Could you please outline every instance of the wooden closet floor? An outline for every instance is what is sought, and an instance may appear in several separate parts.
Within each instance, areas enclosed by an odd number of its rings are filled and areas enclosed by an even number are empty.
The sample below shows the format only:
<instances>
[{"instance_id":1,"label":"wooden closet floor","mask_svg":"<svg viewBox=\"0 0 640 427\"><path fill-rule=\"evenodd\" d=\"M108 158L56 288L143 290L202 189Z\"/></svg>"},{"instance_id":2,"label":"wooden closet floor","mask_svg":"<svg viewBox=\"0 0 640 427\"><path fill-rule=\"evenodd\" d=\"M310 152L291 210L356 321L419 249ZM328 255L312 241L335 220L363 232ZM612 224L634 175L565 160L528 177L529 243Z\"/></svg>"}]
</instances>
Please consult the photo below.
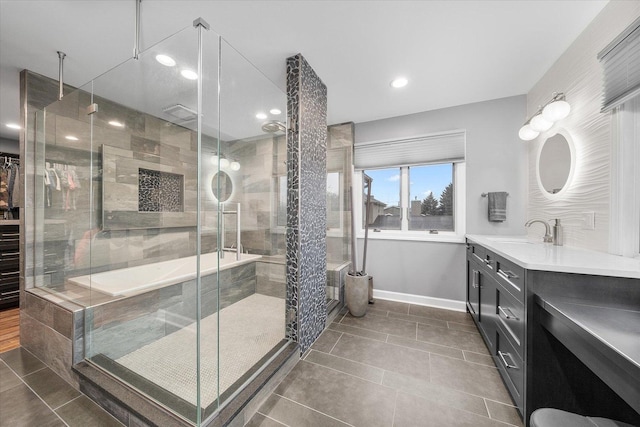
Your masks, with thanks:
<instances>
[{"instance_id":1,"label":"wooden closet floor","mask_svg":"<svg viewBox=\"0 0 640 427\"><path fill-rule=\"evenodd\" d=\"M0 353L14 349L20 346L19 321L19 308L15 308L7 310L0 311Z\"/></svg>"}]
</instances>

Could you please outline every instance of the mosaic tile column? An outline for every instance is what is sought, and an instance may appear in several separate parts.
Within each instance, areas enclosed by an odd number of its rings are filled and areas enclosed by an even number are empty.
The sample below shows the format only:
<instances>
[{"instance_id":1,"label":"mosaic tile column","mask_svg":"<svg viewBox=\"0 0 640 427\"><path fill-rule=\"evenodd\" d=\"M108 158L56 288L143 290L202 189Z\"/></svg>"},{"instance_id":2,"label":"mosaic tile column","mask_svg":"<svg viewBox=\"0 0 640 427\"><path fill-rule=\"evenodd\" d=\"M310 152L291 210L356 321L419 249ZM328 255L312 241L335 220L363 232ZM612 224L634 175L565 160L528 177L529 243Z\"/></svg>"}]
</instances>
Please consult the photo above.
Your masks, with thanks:
<instances>
[{"instance_id":1,"label":"mosaic tile column","mask_svg":"<svg viewBox=\"0 0 640 427\"><path fill-rule=\"evenodd\" d=\"M326 206L327 88L304 58L299 54L287 59L288 130L287 137L287 274L287 337L298 342L303 353L307 350L324 329L327 317L326 306Z\"/></svg>"}]
</instances>

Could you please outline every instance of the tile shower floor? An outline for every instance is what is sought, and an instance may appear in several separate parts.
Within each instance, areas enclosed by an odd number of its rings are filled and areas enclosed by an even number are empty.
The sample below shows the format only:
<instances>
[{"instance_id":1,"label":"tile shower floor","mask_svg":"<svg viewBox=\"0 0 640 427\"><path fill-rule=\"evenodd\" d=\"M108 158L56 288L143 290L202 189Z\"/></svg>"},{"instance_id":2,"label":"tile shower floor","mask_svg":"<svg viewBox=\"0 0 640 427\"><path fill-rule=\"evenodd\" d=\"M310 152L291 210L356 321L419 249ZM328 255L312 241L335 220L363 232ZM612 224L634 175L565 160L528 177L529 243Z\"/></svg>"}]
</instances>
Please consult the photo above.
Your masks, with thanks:
<instances>
[{"instance_id":1,"label":"tile shower floor","mask_svg":"<svg viewBox=\"0 0 640 427\"><path fill-rule=\"evenodd\" d=\"M343 313L325 330L312 347L270 396L247 425L251 427L356 426L412 427L421 426L523 426L521 421L482 339L468 314L414 305L378 300L361 319Z\"/></svg>"},{"instance_id":2,"label":"tile shower floor","mask_svg":"<svg viewBox=\"0 0 640 427\"><path fill-rule=\"evenodd\" d=\"M219 311L219 324L217 315L208 316L200 322L201 340L201 354L200 359L202 392L201 401L203 406L209 406L218 398L218 385L222 394L285 338L285 303L284 299L259 294L253 294ZM115 360L120 364L192 404L197 406L196 357L196 325L193 324ZM218 354L221 361L218 367Z\"/></svg>"}]
</instances>

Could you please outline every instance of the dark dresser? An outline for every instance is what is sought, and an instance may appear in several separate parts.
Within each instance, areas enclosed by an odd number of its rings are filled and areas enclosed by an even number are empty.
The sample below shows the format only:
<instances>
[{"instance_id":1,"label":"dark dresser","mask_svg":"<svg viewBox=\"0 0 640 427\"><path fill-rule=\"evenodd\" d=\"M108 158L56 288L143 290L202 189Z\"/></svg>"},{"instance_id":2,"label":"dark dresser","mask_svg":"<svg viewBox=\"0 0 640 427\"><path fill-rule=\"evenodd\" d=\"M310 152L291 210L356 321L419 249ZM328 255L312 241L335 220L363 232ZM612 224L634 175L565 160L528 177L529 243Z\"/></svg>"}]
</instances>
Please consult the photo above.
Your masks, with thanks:
<instances>
[{"instance_id":1,"label":"dark dresser","mask_svg":"<svg viewBox=\"0 0 640 427\"><path fill-rule=\"evenodd\" d=\"M18 221L0 221L0 310L17 307L19 306L19 298L20 254L19 239L20 233Z\"/></svg>"}]
</instances>

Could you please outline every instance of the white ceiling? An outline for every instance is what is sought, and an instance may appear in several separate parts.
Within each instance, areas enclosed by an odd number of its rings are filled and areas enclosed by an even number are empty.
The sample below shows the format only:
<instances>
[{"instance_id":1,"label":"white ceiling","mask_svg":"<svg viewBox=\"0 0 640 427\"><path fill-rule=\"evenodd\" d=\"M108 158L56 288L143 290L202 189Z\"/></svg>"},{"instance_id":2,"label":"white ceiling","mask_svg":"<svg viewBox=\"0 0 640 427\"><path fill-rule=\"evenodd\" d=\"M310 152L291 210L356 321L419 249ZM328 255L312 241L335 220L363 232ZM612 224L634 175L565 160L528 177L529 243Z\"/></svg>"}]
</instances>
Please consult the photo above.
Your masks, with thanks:
<instances>
[{"instance_id":1,"label":"white ceiling","mask_svg":"<svg viewBox=\"0 0 640 427\"><path fill-rule=\"evenodd\" d=\"M571 43L608 2L595 0L463 1L192 1L144 0L142 4L141 45L143 50L192 23L195 18L201 17L278 86L285 90L285 58L301 52L328 87L328 112L330 124L350 121L361 122L527 93ZM19 71L25 68L56 79L58 68L57 50L65 51L65 83L80 86L131 57L134 43L135 0L103 1L53 1L1 0L0 5L0 136L17 140L18 132L5 127L5 123L19 121ZM388 83L399 74L409 78L409 86L393 90Z\"/></svg>"}]
</instances>

